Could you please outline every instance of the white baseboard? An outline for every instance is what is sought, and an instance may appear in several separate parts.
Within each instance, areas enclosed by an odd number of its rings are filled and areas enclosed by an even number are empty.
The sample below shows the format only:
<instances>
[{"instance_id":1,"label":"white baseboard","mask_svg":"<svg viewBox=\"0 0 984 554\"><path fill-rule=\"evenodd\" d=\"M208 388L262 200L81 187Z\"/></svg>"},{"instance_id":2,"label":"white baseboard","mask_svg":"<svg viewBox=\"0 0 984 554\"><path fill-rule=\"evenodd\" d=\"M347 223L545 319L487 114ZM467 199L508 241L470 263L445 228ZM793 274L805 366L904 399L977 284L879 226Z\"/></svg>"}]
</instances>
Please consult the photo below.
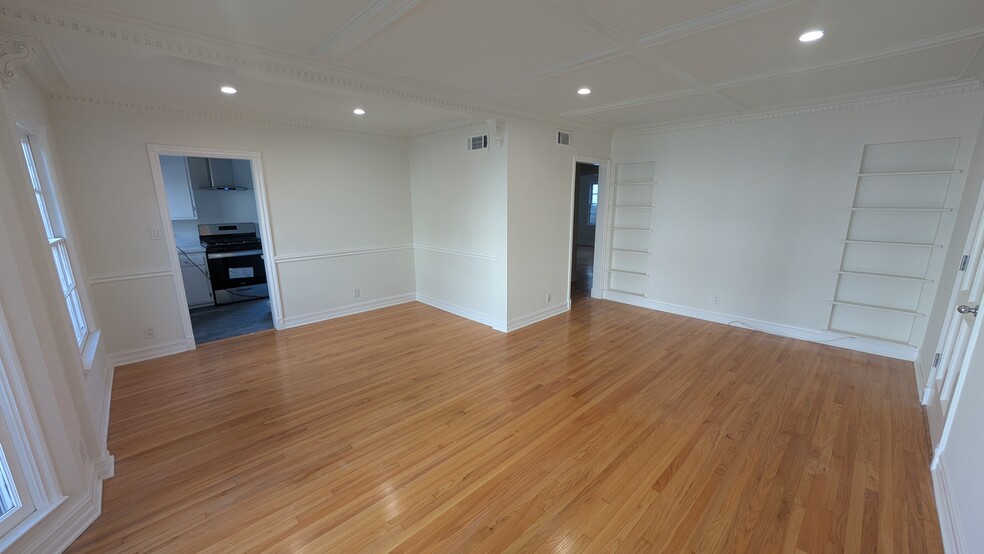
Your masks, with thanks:
<instances>
[{"instance_id":1,"label":"white baseboard","mask_svg":"<svg viewBox=\"0 0 984 554\"><path fill-rule=\"evenodd\" d=\"M416 295L412 293L398 295L354 304L339 308L284 318L284 328L291 328L329 320L336 318L402 304L416 300Z\"/></svg>"},{"instance_id":2,"label":"white baseboard","mask_svg":"<svg viewBox=\"0 0 984 554\"><path fill-rule=\"evenodd\" d=\"M953 487L948 475L943 452L938 452L931 467L934 493L944 546L944 551L949 554L965 554L970 552L964 543L955 512L956 509L952 495Z\"/></svg>"},{"instance_id":3,"label":"white baseboard","mask_svg":"<svg viewBox=\"0 0 984 554\"><path fill-rule=\"evenodd\" d=\"M781 336L862 352L909 361L916 361L919 352L916 347L852 336L825 330L810 329L752 319L734 315L660 302L627 294L606 290L602 298L655 310L708 321L730 325Z\"/></svg>"},{"instance_id":4,"label":"white baseboard","mask_svg":"<svg viewBox=\"0 0 984 554\"><path fill-rule=\"evenodd\" d=\"M63 552L101 515L103 480L114 475L115 459L107 453L102 457L93 461L88 465L89 473L89 487L85 493L73 500L69 499L64 500L48 513L35 525L12 545L10 551L15 552Z\"/></svg>"},{"instance_id":5,"label":"white baseboard","mask_svg":"<svg viewBox=\"0 0 984 554\"><path fill-rule=\"evenodd\" d=\"M190 346L186 340L180 340L151 346L123 351L110 354L109 359L111 367L117 367L123 365L144 361L187 351L193 349L194 342Z\"/></svg>"},{"instance_id":6,"label":"white baseboard","mask_svg":"<svg viewBox=\"0 0 984 554\"><path fill-rule=\"evenodd\" d=\"M509 320L506 327L506 332L511 332L547 319L570 311L571 302L568 300L527 315L515 318Z\"/></svg>"},{"instance_id":7,"label":"white baseboard","mask_svg":"<svg viewBox=\"0 0 984 554\"><path fill-rule=\"evenodd\" d=\"M463 318L491 327L496 330L504 332L506 325L485 314L428 296L419 293L415 295L417 301L430 306Z\"/></svg>"}]
</instances>

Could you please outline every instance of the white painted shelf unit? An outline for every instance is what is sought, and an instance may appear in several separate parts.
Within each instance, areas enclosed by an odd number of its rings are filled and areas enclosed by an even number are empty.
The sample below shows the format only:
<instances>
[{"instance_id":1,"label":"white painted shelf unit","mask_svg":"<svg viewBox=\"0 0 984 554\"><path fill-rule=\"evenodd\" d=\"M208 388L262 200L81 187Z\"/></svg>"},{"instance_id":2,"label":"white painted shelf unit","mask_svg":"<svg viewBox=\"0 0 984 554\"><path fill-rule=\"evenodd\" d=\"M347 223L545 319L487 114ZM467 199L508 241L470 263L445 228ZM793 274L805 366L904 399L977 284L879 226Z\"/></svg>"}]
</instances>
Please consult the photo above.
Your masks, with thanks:
<instances>
[{"instance_id":1,"label":"white painted shelf unit","mask_svg":"<svg viewBox=\"0 0 984 554\"><path fill-rule=\"evenodd\" d=\"M854 201L845 238L840 268L835 271L836 283L828 326L829 330L851 335L906 344L918 344L925 331L925 316L931 304L942 267L942 261L953 220L954 202L958 201L960 190L951 190L951 177L961 171L953 169L959 144L958 138L909 142L865 145L857 180Z\"/></svg>"},{"instance_id":2,"label":"white painted shelf unit","mask_svg":"<svg viewBox=\"0 0 984 554\"><path fill-rule=\"evenodd\" d=\"M609 221L607 290L645 298L648 282L648 271L651 252L652 214L655 199L656 169L655 161L654 162L622 163L616 165L616 177L612 193L609 200Z\"/></svg>"}]
</instances>

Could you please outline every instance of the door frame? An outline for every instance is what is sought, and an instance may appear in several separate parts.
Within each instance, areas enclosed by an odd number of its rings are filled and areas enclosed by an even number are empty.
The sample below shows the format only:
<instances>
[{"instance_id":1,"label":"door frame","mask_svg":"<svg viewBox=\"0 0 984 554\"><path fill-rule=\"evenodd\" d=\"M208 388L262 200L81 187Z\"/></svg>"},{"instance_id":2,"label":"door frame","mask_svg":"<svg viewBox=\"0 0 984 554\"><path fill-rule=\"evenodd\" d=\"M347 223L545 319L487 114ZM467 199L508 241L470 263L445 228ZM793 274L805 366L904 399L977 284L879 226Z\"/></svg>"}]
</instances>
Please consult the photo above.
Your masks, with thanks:
<instances>
[{"instance_id":1,"label":"door frame","mask_svg":"<svg viewBox=\"0 0 984 554\"><path fill-rule=\"evenodd\" d=\"M269 212L269 205L262 167L261 154L255 151L241 151L221 149L153 144L148 144L148 151L166 248L177 295L177 304L181 309L181 318L187 344L189 349L195 349L196 345L190 315L174 233L169 211L159 156L164 155L172 156L218 158L245 160L250 162L253 181L254 198L256 205L258 222L262 235L262 247L274 328L281 331L285 327L282 308L283 302L275 260L271 220Z\"/></svg>"},{"instance_id":2,"label":"door frame","mask_svg":"<svg viewBox=\"0 0 984 554\"><path fill-rule=\"evenodd\" d=\"M599 187L598 210L596 218L593 270L593 276L591 291L591 298L602 298L604 287L599 286L598 275L607 275L607 257L603 254L607 251L608 201L608 193L611 171L611 160L574 154L572 161L570 181L572 185L572 190L568 228L570 239L568 244L567 277L567 302L569 307L571 302L571 279L573 275L574 253L577 239L575 228L576 223L575 218L578 184L575 180L577 173L577 163L585 163L599 166L598 183ZM605 231L599 237L599 230Z\"/></svg>"}]
</instances>

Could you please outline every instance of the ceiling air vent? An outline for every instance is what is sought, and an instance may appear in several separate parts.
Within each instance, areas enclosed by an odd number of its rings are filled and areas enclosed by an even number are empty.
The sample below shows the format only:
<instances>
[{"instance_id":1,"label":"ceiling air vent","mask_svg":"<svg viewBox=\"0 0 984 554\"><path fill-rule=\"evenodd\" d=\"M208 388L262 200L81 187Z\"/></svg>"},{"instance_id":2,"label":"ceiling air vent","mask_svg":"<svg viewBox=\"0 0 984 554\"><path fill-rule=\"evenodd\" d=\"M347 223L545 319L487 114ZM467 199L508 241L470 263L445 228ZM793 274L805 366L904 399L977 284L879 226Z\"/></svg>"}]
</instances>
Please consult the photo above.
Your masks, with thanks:
<instances>
[{"instance_id":1,"label":"ceiling air vent","mask_svg":"<svg viewBox=\"0 0 984 554\"><path fill-rule=\"evenodd\" d=\"M565 146L571 146L572 139L572 135L569 131L557 130L557 144Z\"/></svg>"},{"instance_id":2,"label":"ceiling air vent","mask_svg":"<svg viewBox=\"0 0 984 554\"><path fill-rule=\"evenodd\" d=\"M481 135L468 138L468 151L480 150L489 148L489 135Z\"/></svg>"}]
</instances>

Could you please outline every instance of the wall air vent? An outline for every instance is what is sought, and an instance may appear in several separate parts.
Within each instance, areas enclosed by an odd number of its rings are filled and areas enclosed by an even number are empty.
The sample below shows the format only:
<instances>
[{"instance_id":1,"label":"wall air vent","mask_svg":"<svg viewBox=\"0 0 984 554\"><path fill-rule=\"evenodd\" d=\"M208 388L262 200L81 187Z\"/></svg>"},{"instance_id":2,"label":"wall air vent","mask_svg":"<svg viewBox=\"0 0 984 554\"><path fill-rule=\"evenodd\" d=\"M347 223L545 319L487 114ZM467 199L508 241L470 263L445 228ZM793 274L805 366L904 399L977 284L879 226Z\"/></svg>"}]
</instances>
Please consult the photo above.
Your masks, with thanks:
<instances>
[{"instance_id":1,"label":"wall air vent","mask_svg":"<svg viewBox=\"0 0 984 554\"><path fill-rule=\"evenodd\" d=\"M468 151L487 149L489 148L489 135L481 135L468 138Z\"/></svg>"},{"instance_id":2,"label":"wall air vent","mask_svg":"<svg viewBox=\"0 0 984 554\"><path fill-rule=\"evenodd\" d=\"M565 146L571 146L572 140L572 135L570 131L557 130L557 144Z\"/></svg>"}]
</instances>

